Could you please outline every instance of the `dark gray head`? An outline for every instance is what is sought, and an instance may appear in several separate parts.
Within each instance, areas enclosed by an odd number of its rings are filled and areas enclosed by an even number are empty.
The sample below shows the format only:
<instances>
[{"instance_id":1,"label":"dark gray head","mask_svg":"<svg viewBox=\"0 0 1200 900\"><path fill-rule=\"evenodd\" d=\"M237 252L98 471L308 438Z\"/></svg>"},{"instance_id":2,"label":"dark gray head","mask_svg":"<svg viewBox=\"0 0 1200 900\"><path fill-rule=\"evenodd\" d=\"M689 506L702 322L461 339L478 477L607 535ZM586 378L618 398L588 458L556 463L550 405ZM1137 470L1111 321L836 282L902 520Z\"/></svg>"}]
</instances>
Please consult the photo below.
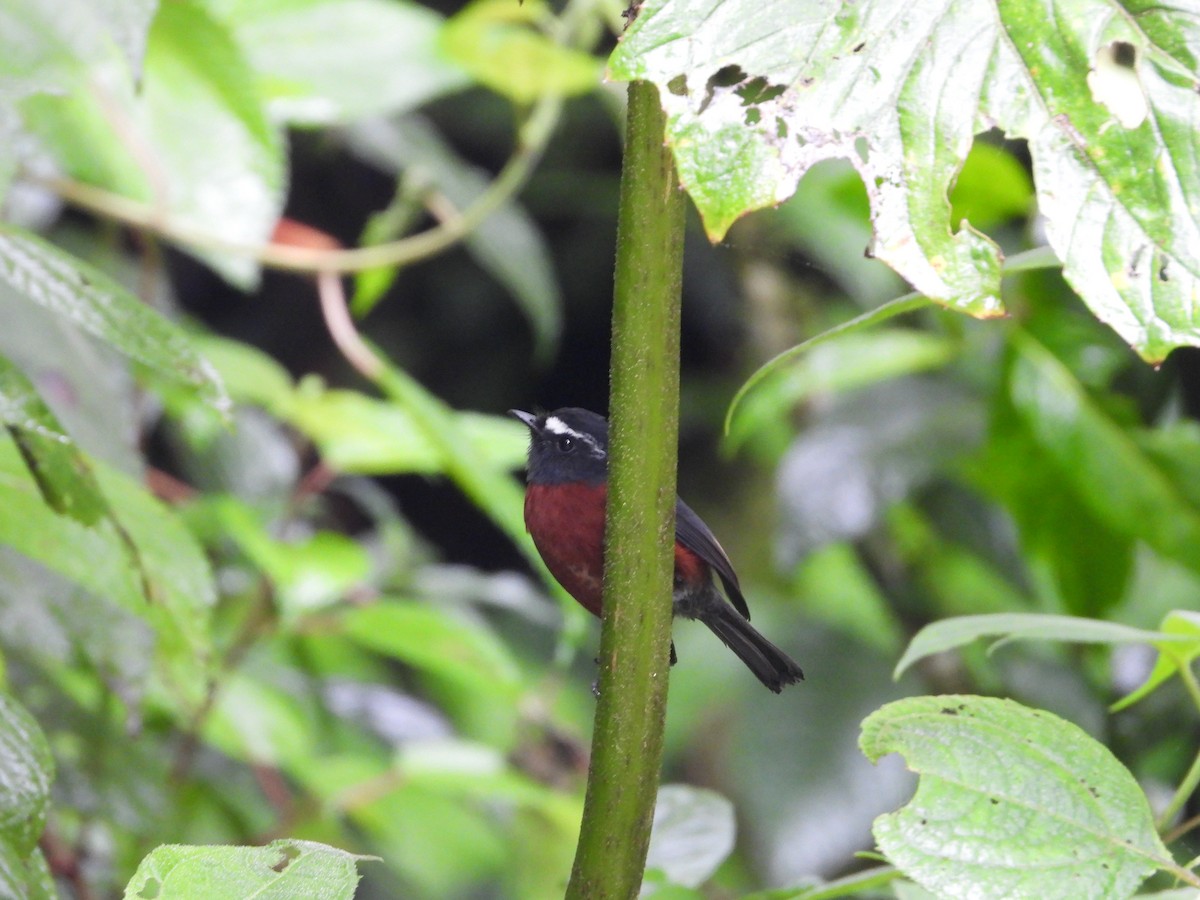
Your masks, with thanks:
<instances>
[{"instance_id":1,"label":"dark gray head","mask_svg":"<svg viewBox=\"0 0 1200 900\"><path fill-rule=\"evenodd\" d=\"M603 483L607 475L607 453L608 429L606 419L592 412L579 408L564 408L538 415L518 410L509 410L510 414L522 421L530 429L531 439L528 457L527 479L530 484L556 484L580 482L591 484Z\"/></svg>"}]
</instances>

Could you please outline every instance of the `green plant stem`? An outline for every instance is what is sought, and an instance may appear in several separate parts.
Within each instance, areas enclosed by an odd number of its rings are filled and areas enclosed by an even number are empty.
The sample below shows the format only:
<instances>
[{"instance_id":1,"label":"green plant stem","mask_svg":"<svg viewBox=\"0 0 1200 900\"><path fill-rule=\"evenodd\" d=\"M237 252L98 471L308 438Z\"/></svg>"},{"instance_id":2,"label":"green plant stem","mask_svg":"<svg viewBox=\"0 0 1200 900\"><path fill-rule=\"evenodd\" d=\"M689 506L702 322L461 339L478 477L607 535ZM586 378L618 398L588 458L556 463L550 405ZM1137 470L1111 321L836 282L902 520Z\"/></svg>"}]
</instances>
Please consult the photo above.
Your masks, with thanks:
<instances>
[{"instance_id":1,"label":"green plant stem","mask_svg":"<svg viewBox=\"0 0 1200 900\"><path fill-rule=\"evenodd\" d=\"M630 85L619 216L612 330L609 480L599 690L590 769L581 831L567 898L635 898L641 886L661 765L669 664L678 406L679 333L684 204L672 158L663 141L665 122L655 86L638 81Z\"/></svg>"},{"instance_id":2,"label":"green plant stem","mask_svg":"<svg viewBox=\"0 0 1200 900\"><path fill-rule=\"evenodd\" d=\"M1159 816L1156 824L1160 833L1166 830L1179 811L1200 785L1200 752L1198 752L1187 772L1168 803ZM1181 679L1194 704L1200 709L1200 686L1188 661L1172 654Z\"/></svg>"},{"instance_id":3,"label":"green plant stem","mask_svg":"<svg viewBox=\"0 0 1200 900\"><path fill-rule=\"evenodd\" d=\"M166 239L198 249L252 258L262 265L277 269L313 273L344 273L409 264L445 251L470 233L521 189L536 165L559 118L562 99L549 94L539 99L519 129L517 146L512 156L484 192L462 213L426 231L388 243L352 249L332 250L273 243L249 246L169 218L159 205L139 201L84 183L67 179L51 179L46 184L67 202L101 216L153 232Z\"/></svg>"}]
</instances>

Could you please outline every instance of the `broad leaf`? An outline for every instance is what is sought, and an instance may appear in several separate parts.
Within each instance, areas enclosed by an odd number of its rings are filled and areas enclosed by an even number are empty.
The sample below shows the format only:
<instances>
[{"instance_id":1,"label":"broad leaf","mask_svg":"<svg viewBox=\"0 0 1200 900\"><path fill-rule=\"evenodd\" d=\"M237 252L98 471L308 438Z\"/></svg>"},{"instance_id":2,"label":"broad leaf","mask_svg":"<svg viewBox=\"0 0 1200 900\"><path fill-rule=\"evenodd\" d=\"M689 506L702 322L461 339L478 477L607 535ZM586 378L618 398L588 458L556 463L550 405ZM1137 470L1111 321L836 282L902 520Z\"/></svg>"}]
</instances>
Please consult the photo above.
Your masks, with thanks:
<instances>
[{"instance_id":1,"label":"broad leaf","mask_svg":"<svg viewBox=\"0 0 1200 900\"><path fill-rule=\"evenodd\" d=\"M0 224L0 278L26 299L68 319L82 329L169 381L199 394L202 398L223 410L227 401L220 383L211 366L197 354L181 331L103 273L21 229Z\"/></svg>"},{"instance_id":2,"label":"broad leaf","mask_svg":"<svg viewBox=\"0 0 1200 900\"><path fill-rule=\"evenodd\" d=\"M161 845L144 858L124 891L124 900L179 900L202 897L212 900L240 900L251 897L261 900L284 900L301 896L309 900L351 900L358 882L357 862L368 858L312 841L277 840L261 847Z\"/></svg>"},{"instance_id":3,"label":"broad leaf","mask_svg":"<svg viewBox=\"0 0 1200 900\"><path fill-rule=\"evenodd\" d=\"M446 23L441 35L441 48L448 57L471 73L479 82L519 103L530 103L543 94L581 95L600 87L602 71L599 60L583 52L557 44L542 31L534 27L544 11L543 0L533 0L515 6L505 0L475 0Z\"/></svg>"},{"instance_id":4,"label":"broad leaf","mask_svg":"<svg viewBox=\"0 0 1200 900\"><path fill-rule=\"evenodd\" d=\"M471 82L466 72L445 57L438 45L443 19L437 13L418 4L389 0L208 0L207 6L230 27L257 74L261 90L274 117L294 124L319 125L348 122L368 116L400 113Z\"/></svg>"},{"instance_id":5,"label":"broad leaf","mask_svg":"<svg viewBox=\"0 0 1200 900\"><path fill-rule=\"evenodd\" d=\"M681 179L698 205L710 236L718 240L739 215L786 200L809 167L826 158L846 158L858 169L868 192L875 232L871 250L932 299L976 315L999 314L999 248L970 226L951 222L947 193L977 133L992 126L1029 141L1039 202L1050 245L1063 261L1066 277L1095 313L1148 359L1159 360L1174 346L1200 343L1200 321L1190 300L1200 288L1195 261L1200 243L1194 210L1200 202L1196 122L1200 117L1194 46L1195 20L1155 12L1135 20L1116 0L1059 0L1046 4L993 0L981 14L980 0L862 0L792 0L749 7L736 0L649 0L610 60L610 77L658 83Z\"/></svg>"},{"instance_id":6,"label":"broad leaf","mask_svg":"<svg viewBox=\"0 0 1200 900\"><path fill-rule=\"evenodd\" d=\"M953 696L909 698L883 706L864 721L859 745L872 762L889 753L900 753L920 778L916 793L904 808L876 819L874 833L882 852L910 877L942 898L1072 897L1128 897L1153 870L1174 865L1155 830L1149 804L1132 775L1106 749L1078 727L1047 712L1030 709L1005 699Z\"/></svg>"},{"instance_id":7,"label":"broad leaf","mask_svg":"<svg viewBox=\"0 0 1200 900\"><path fill-rule=\"evenodd\" d=\"M1161 641L1183 646L1194 639L1163 631L1155 632L1111 622L1067 616L1027 613L997 613L944 619L927 625L916 634L896 666L894 674L897 678L912 665L930 655L965 645L985 636L1005 639L1045 640L1071 643L1130 644L1156 645Z\"/></svg>"},{"instance_id":8,"label":"broad leaf","mask_svg":"<svg viewBox=\"0 0 1200 900\"><path fill-rule=\"evenodd\" d=\"M27 129L38 137L57 163L73 178L152 205L169 227L201 232L213 241L255 246L267 240L282 207L285 167L282 139L268 121L257 94L252 73L229 33L194 0L175 0L161 5L149 31L142 82L136 85L126 59L114 48L94 59L75 58L69 68L64 94L31 96L20 106ZM258 275L255 263L247 256L200 254L237 284L251 285Z\"/></svg>"},{"instance_id":9,"label":"broad leaf","mask_svg":"<svg viewBox=\"0 0 1200 900\"><path fill-rule=\"evenodd\" d=\"M480 625L461 622L448 612L425 604L388 600L345 612L337 619L341 633L363 646L397 659L437 677L486 693L498 692L511 697L517 692L520 681L519 670L503 644Z\"/></svg>"}]
</instances>

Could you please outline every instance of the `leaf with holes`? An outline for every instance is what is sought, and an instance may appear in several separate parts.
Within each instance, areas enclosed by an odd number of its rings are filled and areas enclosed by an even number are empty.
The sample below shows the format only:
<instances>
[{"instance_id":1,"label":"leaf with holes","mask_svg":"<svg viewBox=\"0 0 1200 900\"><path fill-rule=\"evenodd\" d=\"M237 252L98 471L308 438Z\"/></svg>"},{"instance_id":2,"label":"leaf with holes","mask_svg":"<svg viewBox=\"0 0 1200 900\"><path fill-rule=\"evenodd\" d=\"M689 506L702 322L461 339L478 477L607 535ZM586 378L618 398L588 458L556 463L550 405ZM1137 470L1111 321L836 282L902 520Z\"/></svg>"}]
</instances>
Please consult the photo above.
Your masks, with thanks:
<instances>
[{"instance_id":1,"label":"leaf with holes","mask_svg":"<svg viewBox=\"0 0 1200 900\"><path fill-rule=\"evenodd\" d=\"M880 848L904 873L941 898L1127 898L1156 868L1180 872L1156 832L1148 801L1132 775L1100 744L1075 725L1053 715L1002 699L952 695L909 698L883 706L864 721L860 738L861 751L874 762L887 753L900 753L920 778L915 795L903 809L878 817L872 829Z\"/></svg>"},{"instance_id":2,"label":"leaf with holes","mask_svg":"<svg viewBox=\"0 0 1200 900\"><path fill-rule=\"evenodd\" d=\"M239 900L250 897L263 900L303 897L309 900L351 900L359 879L356 862L373 858L354 854L317 842L297 840L277 840L260 847L161 845L145 857L127 886L124 895L125 900L178 900L201 897L211 900Z\"/></svg>"},{"instance_id":3,"label":"leaf with holes","mask_svg":"<svg viewBox=\"0 0 1200 900\"><path fill-rule=\"evenodd\" d=\"M718 240L739 215L786 200L809 167L824 159L844 158L857 168L868 191L874 228L871 251L932 299L978 316L999 315L999 248L970 226L951 222L948 193L977 133L994 127L1029 142L1039 203L1050 245L1064 263L1065 276L1093 311L1149 360L1160 360L1175 346L1200 343L1200 316L1193 298L1200 292L1200 161L1197 124L1196 20L1155 7L1134 18L1115 0L1057 0L1051 4L993 0L981 14L980 0L860 0L790 0L753 6L737 0L648 0L610 61L610 78L651 80L659 86L680 177L699 208L710 236Z\"/></svg>"}]
</instances>

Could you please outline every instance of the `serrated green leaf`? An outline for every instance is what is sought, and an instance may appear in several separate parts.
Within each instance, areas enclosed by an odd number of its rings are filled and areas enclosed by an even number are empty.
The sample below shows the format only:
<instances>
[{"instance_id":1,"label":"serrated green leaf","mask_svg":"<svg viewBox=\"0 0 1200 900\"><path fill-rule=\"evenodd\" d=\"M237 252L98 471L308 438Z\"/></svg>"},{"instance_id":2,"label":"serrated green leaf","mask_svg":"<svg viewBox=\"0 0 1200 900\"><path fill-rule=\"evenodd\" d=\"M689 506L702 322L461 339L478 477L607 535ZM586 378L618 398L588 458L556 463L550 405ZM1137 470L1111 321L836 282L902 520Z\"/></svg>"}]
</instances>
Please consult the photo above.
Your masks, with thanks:
<instances>
[{"instance_id":1,"label":"serrated green leaf","mask_svg":"<svg viewBox=\"0 0 1200 900\"><path fill-rule=\"evenodd\" d=\"M145 857L125 889L124 900L186 900L203 897L207 900L289 900L300 896L310 900L352 900L358 883L357 862L372 858L356 855L321 843L289 839L273 841L262 847L161 845Z\"/></svg>"},{"instance_id":2,"label":"serrated green leaf","mask_svg":"<svg viewBox=\"0 0 1200 900\"><path fill-rule=\"evenodd\" d=\"M1112 622L1068 616L1031 613L995 613L951 618L931 623L922 628L913 638L896 666L894 674L897 678L914 663L933 654L965 645L983 637L996 637L1005 640L1045 640L1073 643L1158 645L1162 641L1183 646L1188 642L1185 638L1162 631L1150 631Z\"/></svg>"},{"instance_id":3,"label":"serrated green leaf","mask_svg":"<svg viewBox=\"0 0 1200 900\"><path fill-rule=\"evenodd\" d=\"M1150 17L1153 28L1142 28L1117 0L1061 0L1049 5L997 0L981 18L977 0L915 5L901 0L873 0L848 5L838 0L792 0L754 7L732 0L648 0L610 59L609 75L618 79L648 79L658 84L680 177L700 209L710 236L718 240L737 217L787 198L808 168L826 158L846 158L859 170L871 201L875 255L893 267L924 295L976 315L995 315L1000 308L998 248L984 236L949 220L948 190L978 131L991 126L1029 142L1040 205L1050 245L1064 262L1064 274L1095 314L1150 360L1162 359L1173 346L1200 343L1200 320L1193 302L1200 279L1194 264L1200 240L1194 221L1200 187L1194 143L1200 104L1188 34L1195 21L1162 13Z\"/></svg>"},{"instance_id":4,"label":"serrated green leaf","mask_svg":"<svg viewBox=\"0 0 1200 900\"><path fill-rule=\"evenodd\" d=\"M1151 872L1174 864L1155 830L1149 804L1133 776L1105 748L1078 727L1047 712L1030 709L1008 700L953 695L910 698L887 704L864 720L859 743L863 753L873 761L895 751L920 778L916 793L904 808L876 819L873 831L883 853L910 877L939 896L950 898L1117 898L1130 896Z\"/></svg>"},{"instance_id":5,"label":"serrated green leaf","mask_svg":"<svg viewBox=\"0 0 1200 900\"><path fill-rule=\"evenodd\" d=\"M25 298L61 316L172 383L196 392L202 399L223 411L228 402L220 382L211 366L198 355L182 332L106 275L35 236L13 226L0 224L0 278Z\"/></svg>"},{"instance_id":6,"label":"serrated green leaf","mask_svg":"<svg viewBox=\"0 0 1200 900\"><path fill-rule=\"evenodd\" d=\"M388 600L342 613L338 620L341 633L363 646L395 658L438 677L487 693L499 692L509 696L515 695L520 683L519 670L503 644L480 624L468 625L442 610L419 603Z\"/></svg>"},{"instance_id":7,"label":"serrated green leaf","mask_svg":"<svg viewBox=\"0 0 1200 900\"><path fill-rule=\"evenodd\" d=\"M57 512L68 515L86 525L94 524L108 512L108 505L92 472L90 463L66 433L24 374L7 360L0 356L0 421L7 429L48 505Z\"/></svg>"},{"instance_id":8,"label":"serrated green leaf","mask_svg":"<svg viewBox=\"0 0 1200 900\"><path fill-rule=\"evenodd\" d=\"M229 25L258 75L260 87L275 118L297 125L324 125L344 123L370 116L399 114L470 83L469 75L440 52L438 43L443 17L418 4L383 0L209 0L208 6Z\"/></svg>"},{"instance_id":9,"label":"serrated green leaf","mask_svg":"<svg viewBox=\"0 0 1200 900\"><path fill-rule=\"evenodd\" d=\"M1165 617L1160 626L1160 632L1171 637L1170 641L1158 640L1154 642L1158 650L1156 662L1143 684L1110 707L1112 712L1123 710L1147 696L1183 668L1188 667L1200 656L1200 613L1183 610L1174 610ZM1185 642L1176 642L1175 638L1185 638Z\"/></svg>"},{"instance_id":10,"label":"serrated green leaf","mask_svg":"<svg viewBox=\"0 0 1200 900\"><path fill-rule=\"evenodd\" d=\"M515 6L502 0L476 0L449 20L442 30L440 44L445 55L466 70L483 85L519 103L530 103L544 94L577 95L597 89L601 85L602 68L599 60L583 52L554 43L549 37L531 27L545 11L541 0L535 0Z\"/></svg>"}]
</instances>

